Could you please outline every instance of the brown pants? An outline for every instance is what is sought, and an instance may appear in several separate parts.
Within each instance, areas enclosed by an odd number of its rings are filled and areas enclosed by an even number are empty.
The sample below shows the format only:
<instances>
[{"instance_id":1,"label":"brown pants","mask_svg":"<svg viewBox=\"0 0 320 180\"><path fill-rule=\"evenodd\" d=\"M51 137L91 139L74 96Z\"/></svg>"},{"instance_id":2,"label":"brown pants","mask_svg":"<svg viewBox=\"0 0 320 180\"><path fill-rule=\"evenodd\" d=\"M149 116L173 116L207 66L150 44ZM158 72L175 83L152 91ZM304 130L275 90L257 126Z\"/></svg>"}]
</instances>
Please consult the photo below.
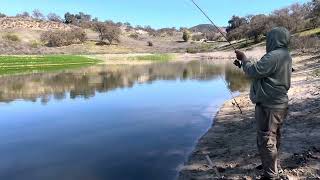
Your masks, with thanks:
<instances>
[{"instance_id":1,"label":"brown pants","mask_svg":"<svg viewBox=\"0 0 320 180\"><path fill-rule=\"evenodd\" d=\"M272 109L264 107L260 105L256 105L255 114L257 125L257 144L261 159L264 172L264 176L271 179L275 179L278 178L278 169L277 165L278 157L278 153L280 145L281 132L280 132L283 122L287 115L288 109Z\"/></svg>"}]
</instances>

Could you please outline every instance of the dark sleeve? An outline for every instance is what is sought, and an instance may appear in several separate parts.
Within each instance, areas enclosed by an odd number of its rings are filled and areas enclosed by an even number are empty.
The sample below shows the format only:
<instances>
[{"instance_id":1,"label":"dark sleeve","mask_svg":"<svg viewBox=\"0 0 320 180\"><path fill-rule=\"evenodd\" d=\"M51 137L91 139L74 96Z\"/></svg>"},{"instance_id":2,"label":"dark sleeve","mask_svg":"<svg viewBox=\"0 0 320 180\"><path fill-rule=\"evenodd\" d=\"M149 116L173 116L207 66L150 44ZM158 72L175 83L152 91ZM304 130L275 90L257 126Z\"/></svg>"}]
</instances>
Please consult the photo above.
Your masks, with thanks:
<instances>
[{"instance_id":1,"label":"dark sleeve","mask_svg":"<svg viewBox=\"0 0 320 180\"><path fill-rule=\"evenodd\" d=\"M252 78L256 78L257 79L266 77L274 73L277 67L277 62L275 58L275 57L270 54L266 54L265 56L261 58L262 59L256 62L246 61L243 62L243 69L246 75Z\"/></svg>"}]
</instances>

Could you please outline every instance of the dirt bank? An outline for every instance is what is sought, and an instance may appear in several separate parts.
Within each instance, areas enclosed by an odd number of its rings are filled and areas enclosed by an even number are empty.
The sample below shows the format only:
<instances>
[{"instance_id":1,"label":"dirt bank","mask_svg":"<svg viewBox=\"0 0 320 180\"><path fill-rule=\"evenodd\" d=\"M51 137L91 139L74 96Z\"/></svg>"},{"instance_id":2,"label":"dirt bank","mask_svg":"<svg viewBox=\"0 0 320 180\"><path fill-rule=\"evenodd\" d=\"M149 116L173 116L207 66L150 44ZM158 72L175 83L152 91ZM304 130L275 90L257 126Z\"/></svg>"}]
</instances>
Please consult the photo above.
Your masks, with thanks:
<instances>
[{"instance_id":1,"label":"dirt bank","mask_svg":"<svg viewBox=\"0 0 320 180\"><path fill-rule=\"evenodd\" d=\"M248 98L248 92L242 94L236 99L240 103L244 112L241 116L238 111L233 105L231 100L225 103L216 115L213 126L208 131L199 141L185 165L180 171L179 180L201 180L218 179L222 178L227 179L257 179L262 172L256 168L260 163L259 156L256 146L256 135L254 115L254 105L251 104ZM280 162L285 175L290 179L320 179L320 80L320 52L317 53L299 54L294 55L294 66L296 70L293 74L292 83L292 87L289 92L290 102L290 111L287 119L283 127L281 158ZM213 169L209 167L205 156L208 154L220 173L220 177L218 177ZM251 52L252 56L258 58L259 52Z\"/></svg>"},{"instance_id":2,"label":"dirt bank","mask_svg":"<svg viewBox=\"0 0 320 180\"><path fill-rule=\"evenodd\" d=\"M123 54L119 53L117 54L99 54L85 55L86 57L95 58L101 60L103 64L118 64L123 65L121 64L130 65L141 65L154 63L159 61L155 60L131 60L127 59L130 57L141 56L145 56L152 55L152 53L133 53ZM217 52L203 53L198 53L194 54L186 53L167 53L169 54L173 55L173 59L169 61L171 62L176 61L182 61L186 62L194 60L210 60L219 61L234 60L235 56L234 52L230 51L215 51ZM265 53L265 49L263 47L259 46L252 49L246 52L248 56L248 57L252 58L257 59L256 57L260 57ZM164 56L166 53L163 53Z\"/></svg>"}]
</instances>

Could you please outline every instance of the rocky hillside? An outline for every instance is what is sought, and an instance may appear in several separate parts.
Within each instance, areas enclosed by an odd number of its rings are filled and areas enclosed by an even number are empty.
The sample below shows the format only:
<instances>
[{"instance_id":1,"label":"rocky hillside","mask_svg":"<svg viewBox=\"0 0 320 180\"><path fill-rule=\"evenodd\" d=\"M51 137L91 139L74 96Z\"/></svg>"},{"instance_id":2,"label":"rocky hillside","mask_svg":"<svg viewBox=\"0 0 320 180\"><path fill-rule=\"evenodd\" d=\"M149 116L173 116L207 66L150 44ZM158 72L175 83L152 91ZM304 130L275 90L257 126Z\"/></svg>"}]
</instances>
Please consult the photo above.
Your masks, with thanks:
<instances>
[{"instance_id":1,"label":"rocky hillside","mask_svg":"<svg viewBox=\"0 0 320 180\"><path fill-rule=\"evenodd\" d=\"M44 31L51 30L70 30L72 27L68 25L59 22L47 21L39 20L31 18L27 18L7 17L3 17L5 18L0 18L0 28L1 30L10 29L21 29L40 30L46 30Z\"/></svg>"}]
</instances>

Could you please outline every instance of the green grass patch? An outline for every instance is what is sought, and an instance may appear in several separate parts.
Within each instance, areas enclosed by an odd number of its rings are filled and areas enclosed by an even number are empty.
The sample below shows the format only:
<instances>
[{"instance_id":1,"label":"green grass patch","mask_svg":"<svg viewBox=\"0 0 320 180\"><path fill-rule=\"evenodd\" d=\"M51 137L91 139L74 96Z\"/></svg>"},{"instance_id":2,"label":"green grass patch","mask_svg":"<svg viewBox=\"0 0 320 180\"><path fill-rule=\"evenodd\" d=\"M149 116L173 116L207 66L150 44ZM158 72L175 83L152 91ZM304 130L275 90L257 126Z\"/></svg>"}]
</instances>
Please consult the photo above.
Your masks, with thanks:
<instances>
[{"instance_id":1,"label":"green grass patch","mask_svg":"<svg viewBox=\"0 0 320 180\"><path fill-rule=\"evenodd\" d=\"M149 55L143 55L131 56L126 59L131 60L137 60L154 61L168 61L173 60L175 59L175 55L171 54L153 54Z\"/></svg>"},{"instance_id":2,"label":"green grass patch","mask_svg":"<svg viewBox=\"0 0 320 180\"><path fill-rule=\"evenodd\" d=\"M82 56L62 55L49 55L47 56L0 56L0 75L17 74L33 73L42 72L61 70L73 68L77 68L92 65L97 63L100 61Z\"/></svg>"},{"instance_id":3,"label":"green grass patch","mask_svg":"<svg viewBox=\"0 0 320 180\"><path fill-rule=\"evenodd\" d=\"M320 28L315 28L317 29L313 29L301 32L300 34L299 32L299 36L309 36L314 35L318 34L316 35L320 34Z\"/></svg>"}]
</instances>

